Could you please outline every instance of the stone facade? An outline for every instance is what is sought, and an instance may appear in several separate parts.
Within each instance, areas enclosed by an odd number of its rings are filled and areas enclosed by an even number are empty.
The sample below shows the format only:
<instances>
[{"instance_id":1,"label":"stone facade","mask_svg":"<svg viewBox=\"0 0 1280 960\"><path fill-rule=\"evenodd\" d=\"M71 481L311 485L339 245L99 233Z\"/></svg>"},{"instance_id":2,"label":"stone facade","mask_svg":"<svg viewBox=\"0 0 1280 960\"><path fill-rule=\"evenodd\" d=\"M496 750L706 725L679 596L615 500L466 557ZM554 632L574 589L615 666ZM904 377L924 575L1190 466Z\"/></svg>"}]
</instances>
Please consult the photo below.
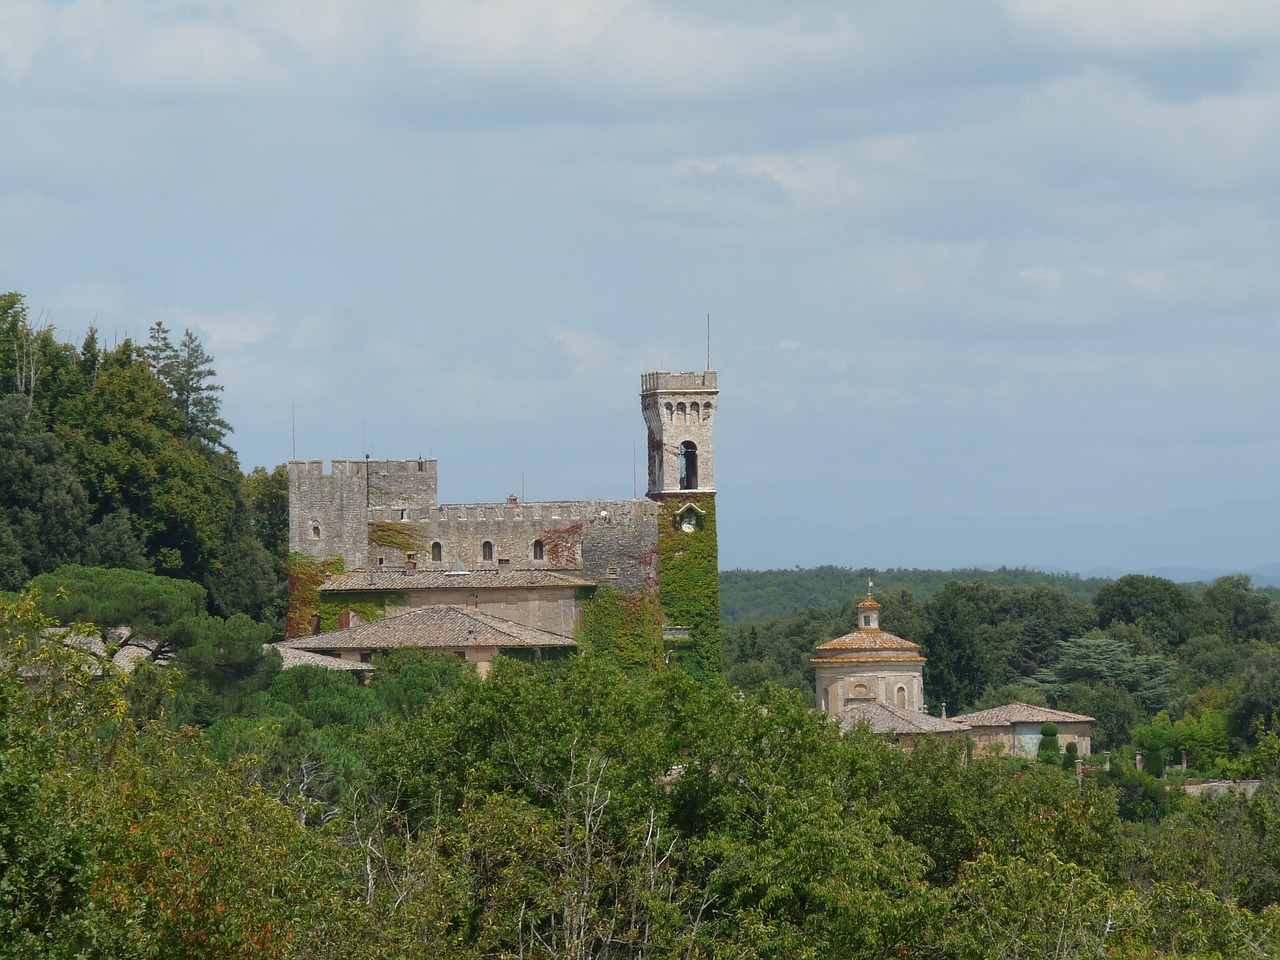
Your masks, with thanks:
<instances>
[{"instance_id":1,"label":"stone facade","mask_svg":"<svg viewBox=\"0 0 1280 960\"><path fill-rule=\"evenodd\" d=\"M315 562L341 561L342 584L325 584L318 589L325 595L348 591L352 573L400 574L404 582L370 580L356 592L383 605L386 614L432 604L476 605L479 595L452 581L415 586L427 574L487 574L486 603L499 616L557 633L572 634L579 601L599 584L608 582L620 593L658 592L663 501L676 497L714 499L712 430L719 401L716 371L670 373L662 370L641 375L641 405L649 436L649 491L646 499L524 502L513 496L500 503L439 503L437 462L433 459L391 460L335 460L327 473L321 460L293 461L289 464L290 550ZM528 574L540 571L572 575L575 585L528 584ZM705 526L690 519L691 529Z\"/></svg>"},{"instance_id":2,"label":"stone facade","mask_svg":"<svg viewBox=\"0 0 1280 960\"><path fill-rule=\"evenodd\" d=\"M1005 756L1035 759L1037 755L1043 724L1051 722L1057 725L1060 750L1064 750L1068 742L1076 742L1079 757L1091 754L1091 729L1093 717L1022 703L1013 703L952 718L967 725L977 753L997 753Z\"/></svg>"},{"instance_id":3,"label":"stone facade","mask_svg":"<svg viewBox=\"0 0 1280 960\"><path fill-rule=\"evenodd\" d=\"M642 378L642 410L648 430L648 496L681 491L714 490L714 465L712 432L718 405L717 375L713 370L702 373L685 372L678 374L659 372L644 374Z\"/></svg>"},{"instance_id":4,"label":"stone facade","mask_svg":"<svg viewBox=\"0 0 1280 960\"><path fill-rule=\"evenodd\" d=\"M880 605L869 596L859 604L859 627L855 631L819 645L813 660L818 707L830 717L837 718L847 709L862 701L875 701L918 713L925 711L922 677L925 660L918 645L880 629L879 622Z\"/></svg>"}]
</instances>

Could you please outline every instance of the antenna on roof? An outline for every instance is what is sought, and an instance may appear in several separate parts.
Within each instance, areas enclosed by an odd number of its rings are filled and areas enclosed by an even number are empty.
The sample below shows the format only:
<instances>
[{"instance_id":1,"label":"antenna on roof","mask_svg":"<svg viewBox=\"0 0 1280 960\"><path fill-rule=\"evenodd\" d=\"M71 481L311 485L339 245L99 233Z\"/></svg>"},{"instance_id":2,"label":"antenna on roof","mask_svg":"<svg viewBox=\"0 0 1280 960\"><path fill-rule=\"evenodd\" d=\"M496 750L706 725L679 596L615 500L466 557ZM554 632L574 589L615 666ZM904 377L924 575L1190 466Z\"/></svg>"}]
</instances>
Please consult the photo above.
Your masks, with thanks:
<instances>
[{"instance_id":1,"label":"antenna on roof","mask_svg":"<svg viewBox=\"0 0 1280 960\"><path fill-rule=\"evenodd\" d=\"M705 369L709 371L712 369L711 349L711 321L710 312L707 315L707 364Z\"/></svg>"},{"instance_id":2,"label":"antenna on roof","mask_svg":"<svg viewBox=\"0 0 1280 960\"><path fill-rule=\"evenodd\" d=\"M292 459L297 460L296 441L296 402L291 400L291 428L292 450Z\"/></svg>"}]
</instances>

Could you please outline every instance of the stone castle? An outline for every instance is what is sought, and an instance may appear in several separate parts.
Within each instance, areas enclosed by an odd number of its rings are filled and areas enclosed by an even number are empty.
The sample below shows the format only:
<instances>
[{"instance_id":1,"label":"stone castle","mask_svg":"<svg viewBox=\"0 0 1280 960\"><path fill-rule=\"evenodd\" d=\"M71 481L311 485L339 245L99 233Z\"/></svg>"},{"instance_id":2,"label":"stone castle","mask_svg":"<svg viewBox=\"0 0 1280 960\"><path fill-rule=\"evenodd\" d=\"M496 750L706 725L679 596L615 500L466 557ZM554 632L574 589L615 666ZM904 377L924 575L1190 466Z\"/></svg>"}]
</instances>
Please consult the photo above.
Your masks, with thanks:
<instances>
[{"instance_id":1,"label":"stone castle","mask_svg":"<svg viewBox=\"0 0 1280 960\"><path fill-rule=\"evenodd\" d=\"M705 644L714 630L718 657L718 576L715 545L713 428L718 411L717 373L653 371L642 375L640 399L648 435L648 491L644 499L528 502L512 496L502 503L439 503L437 460L333 460L327 473L322 461L292 461L289 465L290 549L295 559L287 640L308 642L308 650L322 650L321 635L431 605L453 605L566 638L581 624L583 603L604 583L623 596L658 597L668 638L681 638L688 629ZM687 571L690 556L710 557L711 570ZM714 586L714 627L702 610Z\"/></svg>"}]
</instances>

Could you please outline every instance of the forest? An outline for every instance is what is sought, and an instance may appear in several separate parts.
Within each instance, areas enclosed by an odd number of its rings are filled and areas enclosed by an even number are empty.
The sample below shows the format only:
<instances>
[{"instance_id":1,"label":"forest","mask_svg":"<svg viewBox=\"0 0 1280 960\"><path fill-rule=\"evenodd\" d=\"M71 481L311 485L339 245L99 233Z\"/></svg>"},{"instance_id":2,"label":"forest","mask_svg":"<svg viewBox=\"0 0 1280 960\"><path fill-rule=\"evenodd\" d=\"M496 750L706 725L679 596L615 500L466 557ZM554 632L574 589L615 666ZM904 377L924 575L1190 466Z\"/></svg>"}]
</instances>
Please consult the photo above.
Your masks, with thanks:
<instances>
[{"instance_id":1,"label":"forest","mask_svg":"<svg viewBox=\"0 0 1280 960\"><path fill-rule=\"evenodd\" d=\"M287 485L283 468L241 471L221 416L214 362L194 335L153 327L145 344L60 343L53 328L32 324L20 295L0 296L0 858L0 957L317 957L579 958L848 957L1267 957L1280 955L1280 627L1274 598L1241 575L1194 586L1136 574L1102 582L1022 571L876 571L829 569L761 573L758 606L725 602L739 613L724 631L724 677L703 684L662 662L641 668L616 656L610 637L583 637L579 655L551 665L502 661L483 683L457 660L406 649L377 658L371 683L310 666L284 671L266 644L280 636L287 586ZM926 742L907 752L861 728L846 736L811 709L813 646L850 629L870 578L886 629L923 645L928 702L951 712L1020 700L1094 715L1094 755L1081 772L1050 750L1033 761L973 756L964 742ZM55 626L85 636L93 625L129 625L149 654L132 670L56 639ZM1190 796L1182 784L1216 778L1257 782L1256 792ZM752 594L751 571L726 572L724 596Z\"/></svg>"}]
</instances>

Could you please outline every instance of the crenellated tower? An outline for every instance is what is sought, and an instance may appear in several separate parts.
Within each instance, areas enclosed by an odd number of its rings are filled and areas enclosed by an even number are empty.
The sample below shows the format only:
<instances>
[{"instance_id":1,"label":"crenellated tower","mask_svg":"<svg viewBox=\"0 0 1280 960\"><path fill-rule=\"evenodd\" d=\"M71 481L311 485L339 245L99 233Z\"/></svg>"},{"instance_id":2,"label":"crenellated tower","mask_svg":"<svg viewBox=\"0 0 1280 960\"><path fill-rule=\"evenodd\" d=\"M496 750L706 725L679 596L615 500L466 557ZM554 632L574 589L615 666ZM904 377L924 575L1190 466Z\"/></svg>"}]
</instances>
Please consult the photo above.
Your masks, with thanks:
<instances>
[{"instance_id":1,"label":"crenellated tower","mask_svg":"<svg viewBox=\"0 0 1280 960\"><path fill-rule=\"evenodd\" d=\"M718 411L717 372L709 370L702 372L650 372L642 375L641 406L648 430L648 498L660 504L657 555L659 594L666 627L687 638L677 645L680 666L703 682L711 682L721 670L719 575L714 486L713 427Z\"/></svg>"},{"instance_id":2,"label":"crenellated tower","mask_svg":"<svg viewBox=\"0 0 1280 960\"><path fill-rule=\"evenodd\" d=\"M662 371L642 374L641 405L648 431L648 496L653 499L665 499L671 494L714 493L713 427L718 410L717 373L709 370L701 373L692 372L672 373Z\"/></svg>"}]
</instances>

